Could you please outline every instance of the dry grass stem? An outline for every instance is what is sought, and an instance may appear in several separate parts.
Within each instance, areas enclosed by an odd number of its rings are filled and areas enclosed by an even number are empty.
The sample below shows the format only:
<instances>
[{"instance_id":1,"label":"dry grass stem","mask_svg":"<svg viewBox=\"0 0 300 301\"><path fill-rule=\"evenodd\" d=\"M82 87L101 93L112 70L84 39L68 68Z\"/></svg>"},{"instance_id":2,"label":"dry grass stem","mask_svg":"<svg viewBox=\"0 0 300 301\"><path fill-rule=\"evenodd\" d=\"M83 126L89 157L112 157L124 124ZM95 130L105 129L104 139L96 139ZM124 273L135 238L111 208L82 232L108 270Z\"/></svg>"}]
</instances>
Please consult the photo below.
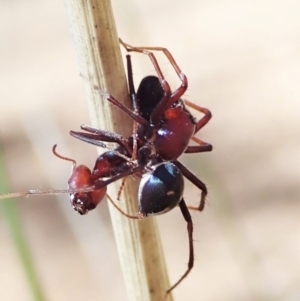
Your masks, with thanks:
<instances>
[{"instance_id":1,"label":"dry grass stem","mask_svg":"<svg viewBox=\"0 0 300 301\"><path fill-rule=\"evenodd\" d=\"M74 0L65 0L65 5L67 10L81 74L90 80L83 80L91 119L93 126L129 136L132 131L132 121L115 107L111 106L102 94L93 87L98 86L100 90L111 94L126 105L130 106L127 89L126 80L117 34L110 1L104 0L99 1L93 0L84 1ZM169 284L157 226L154 217L141 221L131 220L121 215L115 208L110 205L110 211L118 250L128 294L128 299L134 301L149 300L172 300L171 294L165 295ZM120 204L123 210L132 215L137 213L137 194L138 180L127 179ZM120 185L119 183L109 186L109 193L115 200ZM107 275L108 278L114 275Z\"/></svg>"}]
</instances>

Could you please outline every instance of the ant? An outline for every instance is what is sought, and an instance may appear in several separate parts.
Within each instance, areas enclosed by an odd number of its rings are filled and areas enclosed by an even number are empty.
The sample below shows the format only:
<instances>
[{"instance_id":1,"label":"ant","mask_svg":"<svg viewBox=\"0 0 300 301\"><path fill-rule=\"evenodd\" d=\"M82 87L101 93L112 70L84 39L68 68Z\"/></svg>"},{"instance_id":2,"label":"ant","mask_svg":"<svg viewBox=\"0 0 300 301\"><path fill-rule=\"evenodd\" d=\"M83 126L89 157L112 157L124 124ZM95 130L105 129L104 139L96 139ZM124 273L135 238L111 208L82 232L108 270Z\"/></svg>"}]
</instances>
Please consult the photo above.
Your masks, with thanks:
<instances>
[{"instance_id":1,"label":"ant","mask_svg":"<svg viewBox=\"0 0 300 301\"><path fill-rule=\"evenodd\" d=\"M205 205L205 200L207 193L207 189L205 184L180 162L176 159L183 153L194 153L211 151L213 146L193 136L208 123L212 116L211 112L207 109L194 104L186 100L184 101L180 98L187 89L187 77L182 72L169 51L165 48L159 47L134 47L127 44L120 40L120 43L129 51L141 52L148 55L153 64L158 76L147 76L142 80L136 93L134 88L131 59L127 54L127 68L129 92L134 110L133 112L122 104L111 95L107 95L107 100L119 108L130 117L138 124L138 129L137 138L139 145L137 155L138 167L129 174L141 172L147 164L153 165L158 162L165 161L171 161L180 169L183 175L197 187L201 190L201 199L198 207L188 207L191 209L202 211ZM168 83L164 77L153 53L148 50L154 50L161 51L165 54L181 80L182 84L178 89L172 92ZM99 146L98 140L107 141L113 134L106 132L106 135L99 135L99 130L84 125L80 128L90 133L70 131L71 135L83 141ZM204 114L202 118L196 122L195 118L191 114L184 104ZM189 146L190 139L194 141L199 145L195 146ZM123 137L119 140L126 141Z\"/></svg>"},{"instance_id":2,"label":"ant","mask_svg":"<svg viewBox=\"0 0 300 301\"><path fill-rule=\"evenodd\" d=\"M115 203L110 196L106 193L107 189L107 185L101 185L103 182L100 178L112 176L118 173L118 169L123 170L126 164L131 164L130 160L126 156L122 154L122 149L118 148L115 150L108 151L98 157L95 164L95 167L92 172L86 165L77 165L76 160L62 156L56 150L57 145L55 144L52 149L53 154L60 159L71 162L73 166L72 172L68 182L68 189L64 190L31 190L20 192L5 194L0 195L0 200L3 199L34 195L68 194L70 194L70 202L73 209L83 216L91 210L95 209L98 204L106 197L121 214L132 219L138 219L139 217L130 215L126 213L119 207ZM98 189L95 189L95 183L102 186ZM107 148L104 143L103 147Z\"/></svg>"},{"instance_id":3,"label":"ant","mask_svg":"<svg viewBox=\"0 0 300 301\"><path fill-rule=\"evenodd\" d=\"M96 145L101 147L102 141L116 142L120 145L125 142L133 148L132 141L137 140L137 164L134 168L130 168L102 183L102 185L106 185L114 181L130 175L143 173L138 195L139 205L139 217L143 218L152 215L165 213L178 205L187 223L189 242L189 257L188 268L184 274L167 292L172 290L190 273L194 263L193 238L193 224L188 208L203 211L207 189L204 183L176 159L183 153L193 153L211 151L212 146L193 136L210 120L212 115L209 110L196 105L188 101L184 101L180 98L187 89L187 78L181 71L170 53L167 49L159 47L133 47L120 40L121 44L129 51L141 52L149 56L154 66L158 76L147 76L142 80L136 94L133 82L131 59L127 54L127 67L129 91L134 110L132 111L123 105L110 94L106 99L118 107L138 124L137 134L126 139L113 133L103 131L84 125L80 128L89 133L70 131L71 135L83 141ZM174 68L182 83L178 89L172 92L168 83L164 78L159 66L153 53L148 50L160 50L165 54ZM183 175L202 191L199 207L187 207L183 198ZM184 104L205 114L197 123ZM197 142L199 146L188 146L190 140ZM152 170L145 174L145 169L150 166Z\"/></svg>"},{"instance_id":4,"label":"ant","mask_svg":"<svg viewBox=\"0 0 300 301\"><path fill-rule=\"evenodd\" d=\"M185 202L183 198L184 184L183 176L179 168L170 161L155 164L151 166L150 170L145 169L139 187L138 193L139 211L137 216L131 216L121 210L107 194L108 199L120 213L129 218L134 219L142 219L148 216L162 214L168 212L178 205L187 223L189 242L189 259L188 268L176 283L167 290L167 294L171 291L188 275L192 268L194 260L193 237L192 235L193 229L192 219ZM73 171L68 183L70 189L86 188L94 186L94 190L87 192L76 192L70 195L70 200L73 208L81 214L85 214L90 210L94 209L102 199L106 192L107 185L119 179L123 178L125 173L130 174L133 170L141 167L131 168L126 162L130 159L123 156L119 156L128 151L120 146L115 150L106 152L97 158L93 172L83 165L76 166L76 161L59 155L55 150L56 144L53 148L53 153L58 157L64 160L73 162ZM106 131L101 131L109 142L116 142L121 145L121 136L113 133L108 139ZM128 170L124 172L120 173L106 181L99 180L99 177L108 177L121 170ZM101 136L99 129L98 138ZM97 186L102 187L97 190ZM102 147L106 146L102 143ZM101 145L98 140L98 145Z\"/></svg>"}]
</instances>

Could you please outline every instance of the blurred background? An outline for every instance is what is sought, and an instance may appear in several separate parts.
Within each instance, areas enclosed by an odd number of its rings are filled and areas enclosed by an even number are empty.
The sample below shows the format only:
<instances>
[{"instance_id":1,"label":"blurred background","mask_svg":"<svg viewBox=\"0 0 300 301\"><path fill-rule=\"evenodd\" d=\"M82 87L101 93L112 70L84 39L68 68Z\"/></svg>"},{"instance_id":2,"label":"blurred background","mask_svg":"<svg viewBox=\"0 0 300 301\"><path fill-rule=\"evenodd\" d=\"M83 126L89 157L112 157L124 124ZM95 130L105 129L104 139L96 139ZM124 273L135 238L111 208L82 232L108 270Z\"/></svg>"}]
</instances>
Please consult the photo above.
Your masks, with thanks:
<instances>
[{"instance_id":1,"label":"blurred background","mask_svg":"<svg viewBox=\"0 0 300 301\"><path fill-rule=\"evenodd\" d=\"M174 292L174 300L300 300L300 145L299 2L294 0L214 1L128 1L114 0L113 4L119 36L132 45L141 46L163 46L169 49L189 79L189 88L184 97L213 111L213 120L196 136L214 145L214 152L182 156L182 161L207 184L209 190L208 203L203 213L192 212L194 224L195 266L192 272ZM90 124L65 10L62 1L1 1L0 18L0 101L1 193L34 189L65 189L71 168L70 164L53 156L50 148L58 142L58 152L92 168L96 155L95 147L76 141L68 135L70 129L77 130L81 124ZM0 202L0 300L73 300L125 300L125 289L119 264L106 202L102 202L97 209L84 217L77 215L70 207L67 196L40 196ZM158 217L171 283L175 282L185 270L188 257L188 244L185 223L178 209ZM144 55L134 54L133 59L136 86L143 76L155 73ZM170 65L162 56L158 55L163 71L174 89L180 83ZM29 266L34 268L44 299L34 299ZM189 204L196 205L199 199L199 191L187 182L185 197ZM22 232L32 263L25 260L26 270L20 256L23 252L18 231Z\"/></svg>"}]
</instances>

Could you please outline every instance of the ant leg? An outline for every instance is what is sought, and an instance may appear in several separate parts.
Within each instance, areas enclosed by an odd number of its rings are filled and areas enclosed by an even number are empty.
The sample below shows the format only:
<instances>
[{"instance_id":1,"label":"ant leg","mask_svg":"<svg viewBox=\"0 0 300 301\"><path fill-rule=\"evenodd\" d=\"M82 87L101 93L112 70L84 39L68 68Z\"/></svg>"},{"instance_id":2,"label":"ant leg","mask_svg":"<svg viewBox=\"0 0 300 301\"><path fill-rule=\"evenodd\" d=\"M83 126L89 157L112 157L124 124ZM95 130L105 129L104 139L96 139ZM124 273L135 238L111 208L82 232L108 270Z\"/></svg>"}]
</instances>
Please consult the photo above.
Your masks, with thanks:
<instances>
[{"instance_id":1,"label":"ant leg","mask_svg":"<svg viewBox=\"0 0 300 301\"><path fill-rule=\"evenodd\" d=\"M104 137L110 138L113 139L111 142L116 142L125 140L127 139L123 138L124 137L116 133L107 131L105 130L98 129L88 125L81 125L80 127L81 129L90 133L101 135ZM107 141L109 141L108 139Z\"/></svg>"},{"instance_id":2,"label":"ant leg","mask_svg":"<svg viewBox=\"0 0 300 301\"><path fill-rule=\"evenodd\" d=\"M186 271L176 283L166 291L169 293L181 283L183 279L187 277L187 276L191 271L193 267L194 263L194 256L193 237L193 225L191 216L183 198L182 199L179 204L182 214L184 218L187 223L188 236L189 240L189 255L188 268Z\"/></svg>"},{"instance_id":3,"label":"ant leg","mask_svg":"<svg viewBox=\"0 0 300 301\"><path fill-rule=\"evenodd\" d=\"M74 131L70 131L70 135L82 141L98 146L103 147L103 144L98 141L103 141L108 142L117 143L122 147L126 148L126 149L130 154L132 151L129 141L122 136L115 133L110 132L103 130L97 129L90 126L84 125L82 125L81 128L82 129L89 132L89 133L78 132Z\"/></svg>"},{"instance_id":4,"label":"ant leg","mask_svg":"<svg viewBox=\"0 0 300 301\"><path fill-rule=\"evenodd\" d=\"M136 114L121 103L111 95L108 95L106 99L120 109L131 118L139 124L144 126L148 128L150 127L150 123L148 121L137 114Z\"/></svg>"},{"instance_id":5,"label":"ant leg","mask_svg":"<svg viewBox=\"0 0 300 301\"><path fill-rule=\"evenodd\" d=\"M187 100L184 100L184 104L185 103L190 107L198 111L203 113L204 115L204 117L203 117L197 122L195 132L196 133L203 127L207 124L212 117L211 111L207 109L197 105Z\"/></svg>"},{"instance_id":6,"label":"ant leg","mask_svg":"<svg viewBox=\"0 0 300 301\"><path fill-rule=\"evenodd\" d=\"M137 114L136 114L121 103L115 98L113 96L102 91L101 91L99 87L95 85L93 85L94 89L99 91L100 92L102 96L106 96L106 100L110 102L114 105L120 109L131 118L138 123L146 127L148 127L150 126L149 122ZM89 79L88 79L81 74L81 76L85 79L89 81Z\"/></svg>"},{"instance_id":7,"label":"ant leg","mask_svg":"<svg viewBox=\"0 0 300 301\"><path fill-rule=\"evenodd\" d=\"M119 189L118 192L117 196L117 200L120 201L121 195L124 188L126 182L126 178L123 178Z\"/></svg>"},{"instance_id":8,"label":"ant leg","mask_svg":"<svg viewBox=\"0 0 300 301\"><path fill-rule=\"evenodd\" d=\"M70 131L69 134L74 137L80 140L103 148L107 148L106 144L102 143L97 135L72 131Z\"/></svg>"},{"instance_id":9,"label":"ant leg","mask_svg":"<svg viewBox=\"0 0 300 301\"><path fill-rule=\"evenodd\" d=\"M169 61L173 67L176 73L179 77L182 83L180 87L174 92L172 94L171 98L176 100L177 101L185 92L187 90L188 84L186 75L182 72L175 60L171 54L166 48L162 47L135 47L128 44L119 39L119 41L128 52L132 51L139 52L146 54L149 56L157 72L157 67L159 68L158 65L156 67L157 62L156 60L152 60L152 58L148 55L152 53L148 51L162 51Z\"/></svg>"},{"instance_id":10,"label":"ant leg","mask_svg":"<svg viewBox=\"0 0 300 301\"><path fill-rule=\"evenodd\" d=\"M132 103L134 110L138 108L138 103L135 90L133 79L133 73L132 69L131 56L129 55L126 56L127 64L127 72L128 84L129 92Z\"/></svg>"},{"instance_id":11,"label":"ant leg","mask_svg":"<svg viewBox=\"0 0 300 301\"><path fill-rule=\"evenodd\" d=\"M174 69L176 73L182 82L181 89L180 88L176 90L173 94L174 94L180 89L181 93L176 94L177 99L182 95L183 95L187 88L187 80L186 76L181 70L176 62L174 58L168 49L163 47L135 47L128 44L119 39L119 41L128 52L132 51L139 52L146 54L150 57L151 60L158 75L162 75L161 71L154 56L151 52L152 51L162 51L167 58ZM152 59L150 56L153 56Z\"/></svg>"},{"instance_id":12,"label":"ant leg","mask_svg":"<svg viewBox=\"0 0 300 301\"><path fill-rule=\"evenodd\" d=\"M118 206L117 205L107 193L106 196L108 199L112 204L120 213L128 218L133 219L139 219L138 216L133 216L126 213Z\"/></svg>"},{"instance_id":13,"label":"ant leg","mask_svg":"<svg viewBox=\"0 0 300 301\"><path fill-rule=\"evenodd\" d=\"M185 177L197 187L201 190L201 198L200 203L198 207L189 206L188 208L194 210L202 211L204 209L205 203L205 199L207 195L207 188L205 184L196 176L187 168L181 163L177 160L173 162L180 170Z\"/></svg>"},{"instance_id":14,"label":"ant leg","mask_svg":"<svg viewBox=\"0 0 300 301\"><path fill-rule=\"evenodd\" d=\"M127 54L126 58L127 62L127 74L129 93L130 97L133 108L134 113L138 115L139 115L138 104L137 96L135 90L133 78L133 73L132 69L131 56ZM133 132L132 137L133 135L132 158L132 160L135 161L137 157L137 133L138 125L136 121L134 121L133 124ZM122 178L122 182L117 195L117 200L120 200L121 194L124 188L126 182L126 178Z\"/></svg>"},{"instance_id":15,"label":"ant leg","mask_svg":"<svg viewBox=\"0 0 300 301\"><path fill-rule=\"evenodd\" d=\"M120 109L131 118L135 121L141 125L145 126L145 127L149 128L150 126L149 122L142 117L137 114L136 114L121 103L115 98L113 96L102 91L101 91L99 87L95 85L93 85L94 89L99 91L101 94L101 95L106 97L106 100L110 102L114 105ZM89 79L88 79L81 74L81 76L85 79L89 81Z\"/></svg>"},{"instance_id":16,"label":"ant leg","mask_svg":"<svg viewBox=\"0 0 300 301\"><path fill-rule=\"evenodd\" d=\"M185 152L186 153L194 153L205 152L212 151L212 147L213 148L211 144L204 142L201 140L195 137L192 137L191 140L192 140L199 144L198 146L188 146Z\"/></svg>"},{"instance_id":17,"label":"ant leg","mask_svg":"<svg viewBox=\"0 0 300 301\"><path fill-rule=\"evenodd\" d=\"M114 182L127 176L136 174L137 173L142 172L145 166L141 165L142 166L137 166L129 170L112 177L105 181L99 180L94 182L94 189L97 190L102 188Z\"/></svg>"},{"instance_id":18,"label":"ant leg","mask_svg":"<svg viewBox=\"0 0 300 301\"><path fill-rule=\"evenodd\" d=\"M95 181L94 185L94 189L97 190L102 188L118 180L123 178L124 177L138 173L142 171L144 167L145 166L138 166L136 167L124 172L112 177L105 181L100 180L96 181Z\"/></svg>"},{"instance_id":19,"label":"ant leg","mask_svg":"<svg viewBox=\"0 0 300 301\"><path fill-rule=\"evenodd\" d=\"M102 148L107 149L111 151L118 156L128 162L131 162L131 160L126 153L127 152L122 153L122 150L114 149L109 148L106 144L100 141L98 136L95 139L95 135L91 134L78 132L70 131L70 135L80 140L96 146L98 146ZM129 147L125 147L128 154L131 154L132 151L130 147L128 146Z\"/></svg>"},{"instance_id":20,"label":"ant leg","mask_svg":"<svg viewBox=\"0 0 300 301\"><path fill-rule=\"evenodd\" d=\"M119 38L120 43L124 46L127 51L133 51L143 53L149 57L156 71L159 81L164 92L164 95L159 103L152 112L150 120L154 123L158 122L163 113L173 105L187 89L187 78L180 70L177 65L176 69L180 72L179 76L182 82L182 86L172 93L170 87L168 83L165 79L157 61L153 53L147 50L161 50L168 53L167 57L171 56L171 59L175 62L168 50L164 48L152 47L146 48L148 47L133 47L125 43Z\"/></svg>"},{"instance_id":21,"label":"ant leg","mask_svg":"<svg viewBox=\"0 0 300 301\"><path fill-rule=\"evenodd\" d=\"M74 190L74 189L54 190L38 190L34 189L21 192L19 192L3 194L0 195L0 200L5 199L21 197L26 197L40 195L48 195L67 194L79 192L87 192L94 191L94 189L93 187L89 187L87 188L83 188Z\"/></svg>"},{"instance_id":22,"label":"ant leg","mask_svg":"<svg viewBox=\"0 0 300 301\"><path fill-rule=\"evenodd\" d=\"M142 47L134 47L130 45L125 43L120 39L119 38L119 42L123 45L125 49L129 52L133 51L134 52L139 52L148 55L154 67L159 79L162 86L166 94L171 95L171 91L170 87L168 83L165 79L157 61L153 53L148 51L148 50L152 50L152 48ZM155 47L154 50L157 50Z\"/></svg>"},{"instance_id":23,"label":"ant leg","mask_svg":"<svg viewBox=\"0 0 300 301\"><path fill-rule=\"evenodd\" d=\"M138 101L137 96L135 90L133 79L133 73L132 69L131 56L129 55L126 56L127 62L127 72L128 82L129 92L133 108L135 114L139 116ZM136 121L134 121L133 126L133 146L132 159L135 160L137 155L137 130L138 126Z\"/></svg>"}]
</instances>

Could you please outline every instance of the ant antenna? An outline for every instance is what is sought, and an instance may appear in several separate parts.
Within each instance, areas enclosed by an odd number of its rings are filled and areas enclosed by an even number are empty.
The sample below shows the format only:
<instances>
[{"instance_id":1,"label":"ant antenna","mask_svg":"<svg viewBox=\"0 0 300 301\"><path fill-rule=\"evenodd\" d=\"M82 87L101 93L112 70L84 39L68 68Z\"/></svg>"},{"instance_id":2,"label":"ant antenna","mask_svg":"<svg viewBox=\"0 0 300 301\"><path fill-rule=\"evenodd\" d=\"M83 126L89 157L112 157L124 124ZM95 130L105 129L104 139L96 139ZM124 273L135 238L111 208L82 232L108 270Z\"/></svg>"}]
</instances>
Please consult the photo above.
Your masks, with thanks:
<instances>
[{"instance_id":1,"label":"ant antenna","mask_svg":"<svg viewBox=\"0 0 300 301\"><path fill-rule=\"evenodd\" d=\"M130 215L124 212L112 199L107 193L106 196L107 198L112 204L120 213L128 218L133 219L139 219L139 217L137 216Z\"/></svg>"},{"instance_id":2,"label":"ant antenna","mask_svg":"<svg viewBox=\"0 0 300 301\"><path fill-rule=\"evenodd\" d=\"M25 196L26 197L38 195L47 195L68 194L72 194L82 192L89 192L94 191L94 186L90 186L92 187L73 189L53 190L39 190L33 189L25 191L13 193L4 194L0 195L0 200L5 199L21 197ZM58 154L56 150L57 144L55 144L52 149L53 154L60 159L72 162L73 166L74 170L76 166L76 161L73 159L67 157L61 156L63 155Z\"/></svg>"},{"instance_id":3,"label":"ant antenna","mask_svg":"<svg viewBox=\"0 0 300 301\"><path fill-rule=\"evenodd\" d=\"M90 186L92 187L75 189L54 190L29 190L21 192L12 193L4 194L0 195L0 200L5 199L20 197L25 196L27 197L33 195L47 195L66 194L71 194L79 192L88 192L93 191L95 190L94 186Z\"/></svg>"},{"instance_id":4,"label":"ant antenna","mask_svg":"<svg viewBox=\"0 0 300 301\"><path fill-rule=\"evenodd\" d=\"M63 160L69 161L72 162L73 166L74 169L76 166L76 161L73 159L67 157L61 156L63 155L58 154L56 150L57 144L55 144L52 149L53 154L59 158Z\"/></svg>"}]
</instances>

